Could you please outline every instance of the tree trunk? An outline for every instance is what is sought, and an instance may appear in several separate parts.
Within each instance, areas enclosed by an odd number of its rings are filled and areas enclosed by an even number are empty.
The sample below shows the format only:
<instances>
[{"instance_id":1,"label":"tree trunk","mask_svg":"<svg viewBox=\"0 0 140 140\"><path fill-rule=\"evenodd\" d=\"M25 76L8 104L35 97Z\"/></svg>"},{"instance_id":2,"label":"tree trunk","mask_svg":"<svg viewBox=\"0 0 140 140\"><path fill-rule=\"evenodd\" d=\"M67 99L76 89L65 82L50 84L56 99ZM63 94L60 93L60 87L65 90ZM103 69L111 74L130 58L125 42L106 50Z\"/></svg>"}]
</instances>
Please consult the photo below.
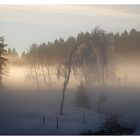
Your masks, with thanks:
<instances>
[{"instance_id":1,"label":"tree trunk","mask_svg":"<svg viewBox=\"0 0 140 140\"><path fill-rule=\"evenodd\" d=\"M36 65L34 65L35 71L36 81L38 89L40 90L39 81L38 80L38 76L36 68Z\"/></svg>"},{"instance_id":2,"label":"tree trunk","mask_svg":"<svg viewBox=\"0 0 140 140\"><path fill-rule=\"evenodd\" d=\"M47 82L44 70L44 68L43 64L41 64L41 68L43 76L44 81L47 86L49 86L48 82Z\"/></svg>"},{"instance_id":3,"label":"tree trunk","mask_svg":"<svg viewBox=\"0 0 140 140\"><path fill-rule=\"evenodd\" d=\"M66 69L67 73L66 71L66 75L63 85L62 94L62 98L60 107L60 111L59 114L62 115L63 115L63 110L65 98L65 94L67 86L69 82L71 71L72 58L74 53L76 49L76 45L72 50L70 54L69 60L68 63L68 68Z\"/></svg>"},{"instance_id":4,"label":"tree trunk","mask_svg":"<svg viewBox=\"0 0 140 140\"><path fill-rule=\"evenodd\" d=\"M33 56L32 55L33 63L33 64L35 71L36 82L38 89L39 91L40 89L40 88L39 84L37 71L35 61Z\"/></svg>"},{"instance_id":5,"label":"tree trunk","mask_svg":"<svg viewBox=\"0 0 140 140\"><path fill-rule=\"evenodd\" d=\"M58 114L63 115L63 109L65 97L66 86L68 85L64 85L62 92L62 99L60 109L60 113Z\"/></svg>"}]
</instances>

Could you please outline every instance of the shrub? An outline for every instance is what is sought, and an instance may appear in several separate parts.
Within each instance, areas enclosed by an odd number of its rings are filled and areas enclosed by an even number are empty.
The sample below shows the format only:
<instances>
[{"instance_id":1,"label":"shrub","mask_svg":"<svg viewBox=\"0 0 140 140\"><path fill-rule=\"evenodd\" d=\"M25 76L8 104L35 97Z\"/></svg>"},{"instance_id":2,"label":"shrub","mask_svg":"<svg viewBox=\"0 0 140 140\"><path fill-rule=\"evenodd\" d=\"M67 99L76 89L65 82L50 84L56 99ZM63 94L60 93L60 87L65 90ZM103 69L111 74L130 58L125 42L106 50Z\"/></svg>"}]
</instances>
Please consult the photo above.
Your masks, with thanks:
<instances>
[{"instance_id":1,"label":"shrub","mask_svg":"<svg viewBox=\"0 0 140 140\"><path fill-rule=\"evenodd\" d=\"M81 134L83 135L131 135L135 132L135 128L133 127L129 128L131 127L128 127L121 125L119 121L119 117L117 115L114 115L107 117L102 125L102 126L99 131L95 132L90 131L90 130L84 133Z\"/></svg>"},{"instance_id":2,"label":"shrub","mask_svg":"<svg viewBox=\"0 0 140 140\"><path fill-rule=\"evenodd\" d=\"M81 83L77 88L76 101L76 102L79 107L87 109L90 108L90 103L89 98L87 94L87 92L84 84L81 82Z\"/></svg>"}]
</instances>

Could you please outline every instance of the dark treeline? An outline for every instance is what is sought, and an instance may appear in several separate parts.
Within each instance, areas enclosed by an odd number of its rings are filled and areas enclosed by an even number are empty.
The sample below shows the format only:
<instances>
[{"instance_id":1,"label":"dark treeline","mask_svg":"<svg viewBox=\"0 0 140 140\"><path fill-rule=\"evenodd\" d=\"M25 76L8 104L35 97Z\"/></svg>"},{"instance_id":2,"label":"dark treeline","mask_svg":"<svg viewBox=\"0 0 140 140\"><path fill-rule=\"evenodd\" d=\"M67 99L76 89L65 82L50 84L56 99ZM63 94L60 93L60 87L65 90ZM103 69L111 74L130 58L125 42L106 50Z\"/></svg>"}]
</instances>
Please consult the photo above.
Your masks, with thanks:
<instances>
[{"instance_id":1,"label":"dark treeline","mask_svg":"<svg viewBox=\"0 0 140 140\"><path fill-rule=\"evenodd\" d=\"M38 62L43 60L44 62L44 59L47 64L51 64L57 63L57 64L65 62L65 61L68 57L69 53L73 46L85 39L90 37L91 33L88 32L84 33L82 32L78 34L77 37L70 37L66 40L65 40L62 38L57 39L53 42L44 43L40 44L33 43L28 51L23 51L21 55L21 60L18 53L15 49L14 47L13 49L9 48L7 50L7 58L9 59L9 63L14 64L27 64L31 62L31 56L33 55L37 57L38 58ZM107 33L107 34L113 41L113 43L115 47L115 52L117 53L117 57L118 59L123 58L123 59L134 58L140 56L140 31L135 31L137 30L133 29L129 32L125 30L122 34L116 33Z\"/></svg>"},{"instance_id":2,"label":"dark treeline","mask_svg":"<svg viewBox=\"0 0 140 140\"><path fill-rule=\"evenodd\" d=\"M82 33L81 33L78 38L79 38L78 40L73 37L69 37L65 42L64 39L60 38L61 39L57 39L53 42L43 43L38 45L34 43L34 45L33 43L30 49L27 53L23 52L21 55L22 60L25 62L29 63L33 56L34 57L37 59L37 62L41 62L41 64L43 60L44 61L48 64L56 64L64 62L68 57L69 53L71 49L76 43L79 40L83 38L83 40L86 36L86 34Z\"/></svg>"},{"instance_id":3,"label":"dark treeline","mask_svg":"<svg viewBox=\"0 0 140 140\"><path fill-rule=\"evenodd\" d=\"M140 31L135 31L137 30L133 29L129 32L125 31L121 34L119 35L117 32L114 36L114 34L110 34L113 36L114 40L114 45L117 53L121 55L122 57L127 58L131 58L136 57L140 55Z\"/></svg>"},{"instance_id":4,"label":"dark treeline","mask_svg":"<svg viewBox=\"0 0 140 140\"><path fill-rule=\"evenodd\" d=\"M28 52L23 51L21 55L22 61L24 63L30 63L30 61L32 57L33 56L37 58L38 58L38 62L40 61L42 64L42 59L46 63L51 65L57 63L57 64L62 63L64 63L68 57L69 53L73 46L74 46L83 40L85 40L90 37L91 33L88 32L84 33L82 32L78 34L77 37L70 37L66 40L65 40L62 38L57 39L53 42L44 43L40 44L33 43L31 47ZM139 56L140 52L140 31L135 31L137 30L133 29L129 32L125 31L122 33L121 34L117 33L107 33L107 37L108 36L113 40L113 44L115 47L115 52L117 53L117 57L120 58L129 58L132 56ZM87 43L86 45L88 46L89 44Z\"/></svg>"}]
</instances>

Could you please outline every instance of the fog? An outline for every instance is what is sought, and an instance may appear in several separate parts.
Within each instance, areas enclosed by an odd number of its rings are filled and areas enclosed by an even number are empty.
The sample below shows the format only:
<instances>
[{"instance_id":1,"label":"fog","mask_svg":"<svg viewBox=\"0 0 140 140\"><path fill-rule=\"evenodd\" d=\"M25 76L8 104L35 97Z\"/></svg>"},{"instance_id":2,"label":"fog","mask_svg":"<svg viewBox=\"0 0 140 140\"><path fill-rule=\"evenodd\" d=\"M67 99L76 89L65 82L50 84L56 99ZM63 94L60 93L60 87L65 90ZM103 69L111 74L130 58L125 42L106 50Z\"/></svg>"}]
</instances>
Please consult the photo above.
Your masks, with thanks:
<instances>
[{"instance_id":1,"label":"fog","mask_svg":"<svg viewBox=\"0 0 140 140\"><path fill-rule=\"evenodd\" d=\"M7 74L4 79L3 82L4 86L7 88L13 89L28 90L33 90L38 89L35 78L35 75L31 72L35 70L31 70L30 66L20 66L8 65L7 68ZM51 78L51 79L50 83L53 89L58 88L62 88L63 84L64 78L57 79L56 75L56 71L55 68L50 66L49 68L51 73L50 72ZM45 83L42 75L40 74L38 79L39 79L40 84L41 88L40 90L49 89L49 88ZM78 85L78 79L73 76L71 76L70 81L69 87L74 88Z\"/></svg>"},{"instance_id":2,"label":"fog","mask_svg":"<svg viewBox=\"0 0 140 140\"><path fill-rule=\"evenodd\" d=\"M37 89L37 85L36 84L35 79L30 72L30 67L28 66L20 66L10 65L8 66L7 67L7 74L4 79L4 84L7 88L24 89L26 89L25 88L30 90L33 89ZM136 62L131 62L121 63L117 65L117 75L120 79L119 80L121 81L117 81L107 86L111 86L114 85L115 87L118 86L122 86L139 87L140 85L140 71L139 73L140 67L140 63ZM64 78L58 79L56 77L56 72L54 68L50 67L51 71L51 84L53 84L53 88L62 88ZM73 74L70 79L69 87L74 88L76 88L79 83L79 79L74 77ZM41 76L40 75L41 89L47 89L48 87L44 84L43 77ZM118 83L119 82L121 83Z\"/></svg>"},{"instance_id":3,"label":"fog","mask_svg":"<svg viewBox=\"0 0 140 140\"><path fill-rule=\"evenodd\" d=\"M134 86L138 86L139 88L140 84L140 72L139 74L140 68L140 63L139 63L136 61L132 62L130 62L122 63L118 65L118 75L124 80L126 80L126 85L131 86L129 87Z\"/></svg>"},{"instance_id":4,"label":"fog","mask_svg":"<svg viewBox=\"0 0 140 140\"><path fill-rule=\"evenodd\" d=\"M71 76L70 80L69 85L66 92L66 97L64 111L65 112L64 116L59 116L59 130L55 126L55 121L57 114L59 110L59 106L61 99L64 78L58 80L55 75L55 70L53 67L51 68L52 82L52 87L50 88L43 83L43 80L40 76L40 82L42 85L40 88L39 92L34 78L30 77L30 66L17 66L11 65L7 66L7 70L8 76L4 79L4 84L7 89L4 94L1 94L1 108L0 106L2 116L0 118L4 123L0 121L0 124L4 126L0 130L0 134L30 134L37 135L35 134L58 135L68 134L76 135L88 129L95 130L99 130L99 126L101 126L101 118L96 109L97 107L97 101L100 96L104 95L107 99L102 107L102 111L106 114L118 114L120 118L121 123L126 126L131 127L137 127L135 134L139 134L140 127L139 120L140 114L137 109L140 106L139 101L140 94L139 83L140 80L139 75L139 64L129 63L122 63L117 66L118 70L117 74L122 80L111 85L107 85L105 88L99 87L90 87L87 92L90 99L90 103L91 109L84 109L86 112L86 123L82 125L82 118L80 117L83 111L82 108L77 107L75 100L76 96L77 87L79 84L79 80ZM47 124L42 124L42 119L43 114L47 117ZM103 114L102 119L105 117Z\"/></svg>"}]
</instances>

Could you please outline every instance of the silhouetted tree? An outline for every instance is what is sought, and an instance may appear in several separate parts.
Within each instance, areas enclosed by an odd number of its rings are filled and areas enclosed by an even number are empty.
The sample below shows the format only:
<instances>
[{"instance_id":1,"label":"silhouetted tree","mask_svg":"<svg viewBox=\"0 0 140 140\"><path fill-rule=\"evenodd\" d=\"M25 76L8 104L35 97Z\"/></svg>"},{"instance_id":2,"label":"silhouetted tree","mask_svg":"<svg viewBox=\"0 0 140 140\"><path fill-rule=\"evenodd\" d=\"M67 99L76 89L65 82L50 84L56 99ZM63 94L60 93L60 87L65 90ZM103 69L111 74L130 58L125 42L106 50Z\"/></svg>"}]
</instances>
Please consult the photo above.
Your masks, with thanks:
<instances>
[{"instance_id":1,"label":"silhouetted tree","mask_svg":"<svg viewBox=\"0 0 140 140\"><path fill-rule=\"evenodd\" d=\"M64 68L64 80L62 92L62 98L60 107L60 111L59 114L62 115L63 115L63 110L65 98L66 91L67 85L68 85L71 74L72 68L71 70L72 64L72 60L74 56L75 52L76 54L77 49L80 49L83 43L87 42L89 39L92 39L90 38L86 38L88 39L84 39L76 44L77 45L73 46L70 52L69 57L67 61L66 63L65 61Z\"/></svg>"},{"instance_id":2,"label":"silhouetted tree","mask_svg":"<svg viewBox=\"0 0 140 140\"><path fill-rule=\"evenodd\" d=\"M36 44L32 44L32 46L30 50L30 55L32 62L32 64L34 71L36 82L38 89L40 90L39 78L38 71L38 54L36 50L37 49L38 49Z\"/></svg>"},{"instance_id":3,"label":"silhouetted tree","mask_svg":"<svg viewBox=\"0 0 140 140\"><path fill-rule=\"evenodd\" d=\"M105 85L105 82L107 85L107 82L114 81L111 79L115 78L115 70L114 56L115 58L114 51L114 47L113 45L111 36L110 36L104 31L98 28L95 28L95 29L89 36L90 39L83 44L77 52L76 62L77 65L76 65L79 70L78 70L80 75L78 76L81 78L80 81L85 82L83 83L87 86L89 86L93 84Z\"/></svg>"},{"instance_id":4,"label":"silhouetted tree","mask_svg":"<svg viewBox=\"0 0 140 140\"><path fill-rule=\"evenodd\" d=\"M68 61L69 62L65 64L65 78L64 76L65 79L64 80L62 92L62 98L60 107L60 111L59 114L62 115L63 115L63 109L65 98L65 94L67 86L69 82L71 71L72 59L75 52L77 48L77 46L74 46L71 51L70 54Z\"/></svg>"},{"instance_id":5,"label":"silhouetted tree","mask_svg":"<svg viewBox=\"0 0 140 140\"><path fill-rule=\"evenodd\" d=\"M4 56L6 52L5 47L8 45L4 43L4 37L0 37L0 87L2 84L2 80L5 73L5 69L4 68L6 64L7 59L4 57Z\"/></svg>"}]
</instances>

